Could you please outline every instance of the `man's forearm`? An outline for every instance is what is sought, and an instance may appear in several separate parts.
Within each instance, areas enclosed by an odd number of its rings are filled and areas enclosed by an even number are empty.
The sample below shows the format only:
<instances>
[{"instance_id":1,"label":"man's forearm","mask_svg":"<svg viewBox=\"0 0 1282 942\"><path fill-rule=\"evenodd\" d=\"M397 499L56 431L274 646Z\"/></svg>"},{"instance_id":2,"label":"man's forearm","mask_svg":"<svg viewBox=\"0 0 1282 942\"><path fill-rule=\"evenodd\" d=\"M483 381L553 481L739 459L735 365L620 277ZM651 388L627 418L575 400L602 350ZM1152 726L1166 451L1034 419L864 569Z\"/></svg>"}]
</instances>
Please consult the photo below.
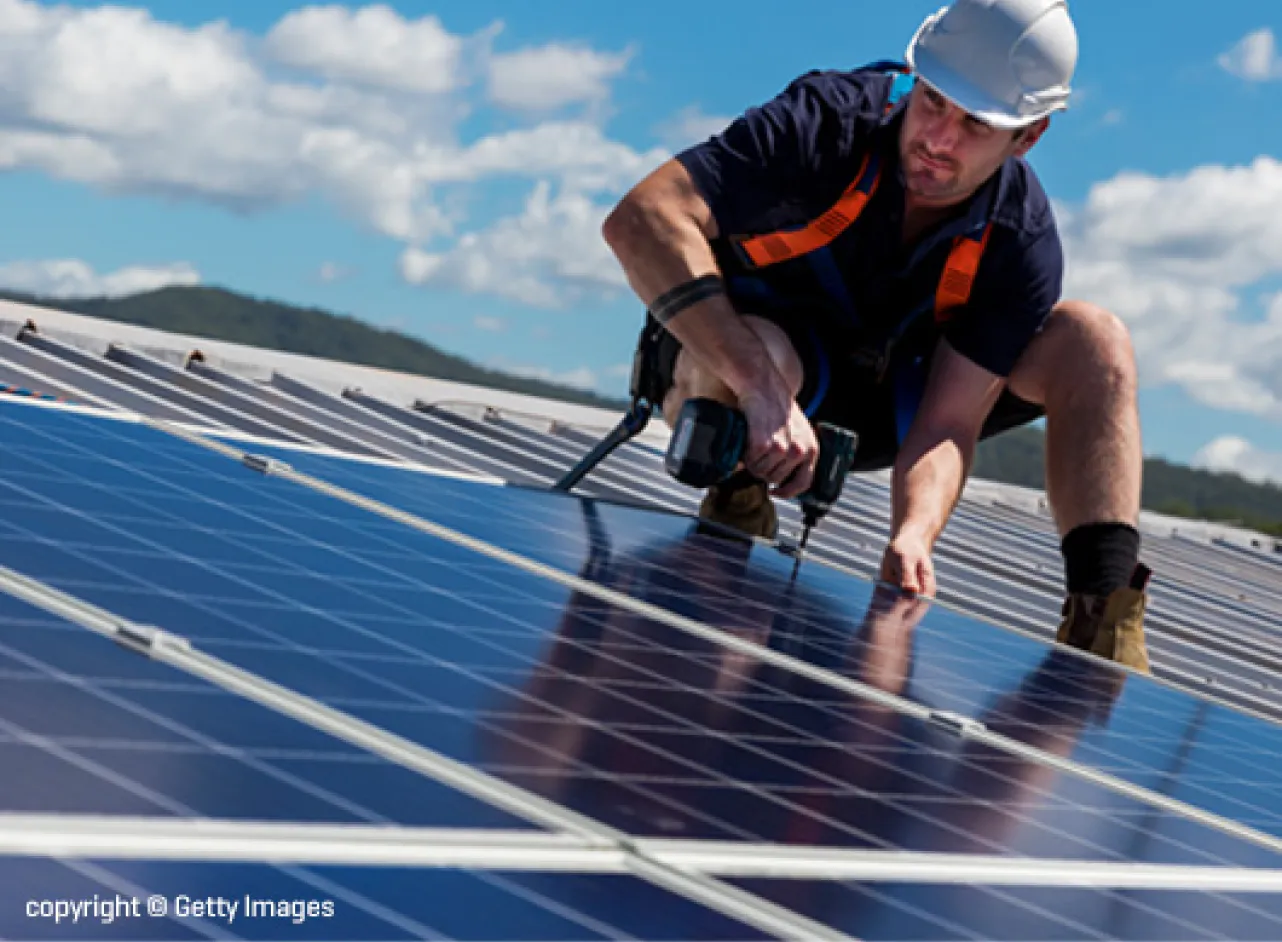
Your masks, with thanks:
<instances>
[{"instance_id":1,"label":"man's forearm","mask_svg":"<svg viewBox=\"0 0 1282 942\"><path fill-rule=\"evenodd\" d=\"M932 549L943 530L960 496L973 459L974 443L952 436L910 435L894 466L892 490L892 539L901 534L918 536Z\"/></svg>"},{"instance_id":2,"label":"man's forearm","mask_svg":"<svg viewBox=\"0 0 1282 942\"><path fill-rule=\"evenodd\" d=\"M632 288L647 307L675 287L707 275L721 275L709 241L698 221L663 204L638 200L622 203L607 222L605 237L623 267ZM705 368L739 396L753 388L784 383L762 341L741 319L724 293L705 298L679 311L665 326Z\"/></svg>"}]
</instances>

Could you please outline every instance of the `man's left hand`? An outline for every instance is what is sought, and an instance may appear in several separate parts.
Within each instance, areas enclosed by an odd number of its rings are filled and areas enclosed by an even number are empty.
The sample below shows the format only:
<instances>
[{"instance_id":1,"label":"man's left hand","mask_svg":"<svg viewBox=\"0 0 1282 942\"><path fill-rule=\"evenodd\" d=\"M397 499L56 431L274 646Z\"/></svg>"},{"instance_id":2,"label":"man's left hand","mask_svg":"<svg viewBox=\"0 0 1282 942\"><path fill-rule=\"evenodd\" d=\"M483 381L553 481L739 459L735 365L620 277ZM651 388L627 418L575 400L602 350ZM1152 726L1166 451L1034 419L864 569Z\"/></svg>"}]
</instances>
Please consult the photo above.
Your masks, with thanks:
<instances>
[{"instance_id":1,"label":"man's left hand","mask_svg":"<svg viewBox=\"0 0 1282 942\"><path fill-rule=\"evenodd\" d=\"M913 594L933 597L936 593L936 583L930 548L924 539L911 534L901 533L891 540L883 555L880 577L883 581L898 587L902 590Z\"/></svg>"}]
</instances>

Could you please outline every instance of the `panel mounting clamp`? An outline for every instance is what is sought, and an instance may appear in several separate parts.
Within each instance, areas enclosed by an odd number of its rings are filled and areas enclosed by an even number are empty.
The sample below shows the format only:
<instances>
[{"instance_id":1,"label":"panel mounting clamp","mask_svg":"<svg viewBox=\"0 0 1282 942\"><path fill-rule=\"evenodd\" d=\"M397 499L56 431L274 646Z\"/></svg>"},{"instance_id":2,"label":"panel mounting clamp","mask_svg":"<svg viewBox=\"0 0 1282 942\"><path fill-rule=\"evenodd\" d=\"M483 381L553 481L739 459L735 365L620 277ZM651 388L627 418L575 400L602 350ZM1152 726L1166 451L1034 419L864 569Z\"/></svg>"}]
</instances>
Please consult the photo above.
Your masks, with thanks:
<instances>
[{"instance_id":1,"label":"panel mounting clamp","mask_svg":"<svg viewBox=\"0 0 1282 942\"><path fill-rule=\"evenodd\" d=\"M963 738L986 729L985 725L980 721L949 711L934 710L929 715L930 722L959 737Z\"/></svg>"},{"instance_id":2,"label":"panel mounting clamp","mask_svg":"<svg viewBox=\"0 0 1282 942\"><path fill-rule=\"evenodd\" d=\"M257 471L265 475L271 475L292 470L291 466L287 463L274 458L245 452L241 459L242 463L252 470Z\"/></svg>"},{"instance_id":3,"label":"panel mounting clamp","mask_svg":"<svg viewBox=\"0 0 1282 942\"><path fill-rule=\"evenodd\" d=\"M136 652L150 657L163 651L179 650L189 651L191 647L189 640L156 627L147 625L140 625L128 622L120 622L116 627L114 638L121 645Z\"/></svg>"}]
</instances>

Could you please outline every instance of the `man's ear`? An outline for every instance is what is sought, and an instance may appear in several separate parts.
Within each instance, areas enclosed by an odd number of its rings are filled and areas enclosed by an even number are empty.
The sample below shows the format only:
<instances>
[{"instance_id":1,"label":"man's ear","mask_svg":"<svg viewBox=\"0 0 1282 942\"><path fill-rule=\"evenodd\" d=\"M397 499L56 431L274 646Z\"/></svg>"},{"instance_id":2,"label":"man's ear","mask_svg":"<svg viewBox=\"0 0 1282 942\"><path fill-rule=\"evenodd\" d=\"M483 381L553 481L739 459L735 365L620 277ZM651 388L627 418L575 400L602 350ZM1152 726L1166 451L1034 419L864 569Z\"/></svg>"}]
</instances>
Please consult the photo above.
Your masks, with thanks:
<instances>
[{"instance_id":1,"label":"man's ear","mask_svg":"<svg viewBox=\"0 0 1282 942\"><path fill-rule=\"evenodd\" d=\"M1049 127L1050 117L1044 117L1035 123L1017 132L1015 138L1015 156L1023 157L1030 151Z\"/></svg>"}]
</instances>

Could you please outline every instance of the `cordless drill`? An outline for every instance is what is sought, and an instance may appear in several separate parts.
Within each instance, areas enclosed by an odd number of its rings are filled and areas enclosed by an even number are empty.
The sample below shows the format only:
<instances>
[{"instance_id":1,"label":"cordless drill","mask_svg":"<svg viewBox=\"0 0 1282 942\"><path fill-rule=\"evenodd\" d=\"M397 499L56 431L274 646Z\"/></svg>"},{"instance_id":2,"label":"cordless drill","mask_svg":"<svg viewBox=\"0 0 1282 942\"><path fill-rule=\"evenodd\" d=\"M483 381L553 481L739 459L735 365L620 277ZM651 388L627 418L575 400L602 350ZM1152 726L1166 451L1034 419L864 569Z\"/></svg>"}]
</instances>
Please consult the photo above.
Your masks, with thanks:
<instances>
[{"instance_id":1,"label":"cordless drill","mask_svg":"<svg viewBox=\"0 0 1282 942\"><path fill-rule=\"evenodd\" d=\"M711 399L691 398L686 400L678 416L665 458L665 467L676 480L698 488L707 488L726 480L736 469L747 447L748 435L746 419L740 411ZM803 518L803 530L798 549L804 549L811 530L828 512L840 496L846 475L852 465L857 443L855 433L828 423L819 423L817 428L819 451L810 488L799 497Z\"/></svg>"}]
</instances>

